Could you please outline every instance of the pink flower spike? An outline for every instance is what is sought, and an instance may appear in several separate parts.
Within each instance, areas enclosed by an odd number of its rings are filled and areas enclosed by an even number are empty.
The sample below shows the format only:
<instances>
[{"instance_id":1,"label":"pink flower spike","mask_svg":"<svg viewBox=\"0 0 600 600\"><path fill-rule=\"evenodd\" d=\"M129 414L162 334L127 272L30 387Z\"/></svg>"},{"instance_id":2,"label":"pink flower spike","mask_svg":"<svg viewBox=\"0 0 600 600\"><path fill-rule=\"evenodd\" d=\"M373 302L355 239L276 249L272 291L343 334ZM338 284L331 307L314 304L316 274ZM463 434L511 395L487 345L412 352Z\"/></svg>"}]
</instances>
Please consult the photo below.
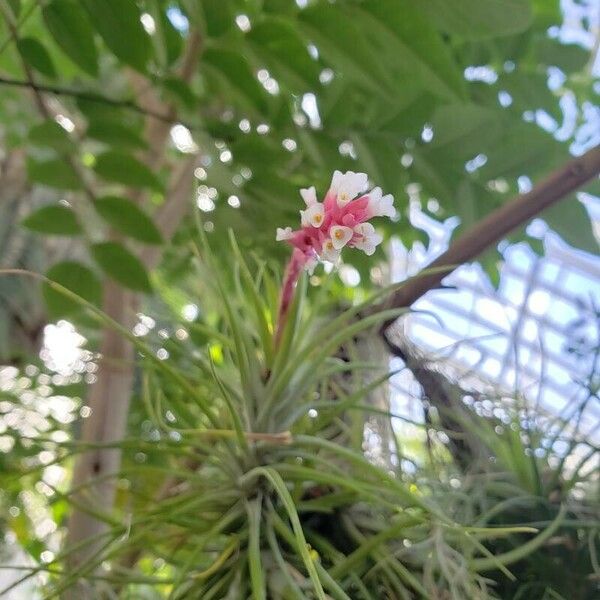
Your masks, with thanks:
<instances>
[{"instance_id":1,"label":"pink flower spike","mask_svg":"<svg viewBox=\"0 0 600 600\"><path fill-rule=\"evenodd\" d=\"M371 256L382 241L382 237L368 221L373 217L384 216L394 217L393 197L389 195L383 196L381 188L374 188L370 193L366 193L369 178L363 173L334 171L330 187L322 203L318 202L315 188L311 187L299 190L307 208L301 211L301 229L294 231L289 227L277 229L276 241L286 241L294 248L286 270L281 295L274 342L277 348L286 321L296 285L302 270L307 270L311 275L319 260L337 263L343 248L347 246L361 250Z\"/></svg>"},{"instance_id":2,"label":"pink flower spike","mask_svg":"<svg viewBox=\"0 0 600 600\"><path fill-rule=\"evenodd\" d=\"M344 220L347 216L351 216L353 221L353 225L347 224L349 226L354 226L354 224L366 221L369 217L369 210L370 196L366 195L356 199L339 209L342 216L341 221L346 224Z\"/></svg>"}]
</instances>

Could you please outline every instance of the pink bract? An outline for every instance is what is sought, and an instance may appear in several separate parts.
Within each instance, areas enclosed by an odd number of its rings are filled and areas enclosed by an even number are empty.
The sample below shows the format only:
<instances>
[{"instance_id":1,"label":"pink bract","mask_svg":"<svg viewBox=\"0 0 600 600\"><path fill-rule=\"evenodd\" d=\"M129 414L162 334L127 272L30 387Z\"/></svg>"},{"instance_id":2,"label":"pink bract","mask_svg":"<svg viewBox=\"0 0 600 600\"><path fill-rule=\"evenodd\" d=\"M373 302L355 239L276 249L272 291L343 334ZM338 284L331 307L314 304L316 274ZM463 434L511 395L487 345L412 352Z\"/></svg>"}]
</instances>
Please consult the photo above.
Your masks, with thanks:
<instances>
[{"instance_id":1,"label":"pink bract","mask_svg":"<svg viewBox=\"0 0 600 600\"><path fill-rule=\"evenodd\" d=\"M381 243L382 238L369 222L371 218L381 216L394 217L393 199L391 195L383 196L380 188L376 188L366 193L368 182L366 174L349 171L345 173L335 171L330 187L322 203L318 202L314 188L302 189L301 194L306 204L306 210L301 211L302 228L294 231L289 227L277 230L277 240L288 242L294 249L286 270L280 303L276 334L277 345L292 300L296 283L303 269L312 271L320 259L336 263L343 247L357 248L369 255L373 254L377 245Z\"/></svg>"}]
</instances>

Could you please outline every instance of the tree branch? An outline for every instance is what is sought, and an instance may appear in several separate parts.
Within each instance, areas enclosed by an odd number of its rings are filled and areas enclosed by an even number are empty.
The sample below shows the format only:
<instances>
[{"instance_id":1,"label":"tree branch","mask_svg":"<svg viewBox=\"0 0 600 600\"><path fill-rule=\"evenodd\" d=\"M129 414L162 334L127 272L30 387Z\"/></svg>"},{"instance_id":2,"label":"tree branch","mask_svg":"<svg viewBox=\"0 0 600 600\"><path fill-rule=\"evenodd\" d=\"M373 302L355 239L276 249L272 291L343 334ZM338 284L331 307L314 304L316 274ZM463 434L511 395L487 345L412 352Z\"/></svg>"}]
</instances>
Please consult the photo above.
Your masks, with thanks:
<instances>
[{"instance_id":1,"label":"tree branch","mask_svg":"<svg viewBox=\"0 0 600 600\"><path fill-rule=\"evenodd\" d=\"M27 80L22 82L26 88L30 89L39 112L43 118L49 120L53 119L55 115L48 105L39 86L36 82L32 69L24 58L19 58ZM64 155L63 157L78 176L80 180L87 198L91 202L95 201L95 196L91 187L89 186L84 173L77 162L70 155ZM0 13L3 14L13 40L17 45L18 39L18 29L16 25L10 8L5 5L6 0L0 0Z\"/></svg>"},{"instance_id":2,"label":"tree branch","mask_svg":"<svg viewBox=\"0 0 600 600\"><path fill-rule=\"evenodd\" d=\"M162 112L145 108L130 100L120 100L101 95L96 93L53 85L42 84L26 80L12 78L5 76L0 76L0 85L31 89L40 93L46 93L61 96L70 97L95 103L104 104L116 108L122 108L156 120L171 124L174 122L174 115ZM196 126L188 123L182 123L192 131Z\"/></svg>"},{"instance_id":3,"label":"tree branch","mask_svg":"<svg viewBox=\"0 0 600 600\"><path fill-rule=\"evenodd\" d=\"M195 176L194 171L200 163L200 156L194 155L180 165L177 172L173 175L172 182L167 194L168 202L165 202L155 214L155 221L164 239L168 240L172 238L190 206L189 198ZM144 249L140 257L145 266L149 269L155 268L160 258L161 246L152 246Z\"/></svg>"},{"instance_id":4,"label":"tree branch","mask_svg":"<svg viewBox=\"0 0 600 600\"><path fill-rule=\"evenodd\" d=\"M156 170L162 163L164 159L163 145L168 137L171 127L177 120L177 113L176 106L172 104L168 105L164 109L164 103L154 89L144 87L145 80L137 72L130 70L130 81L138 96L137 106L150 115L157 114L164 114L167 119L148 119L146 129L146 138L149 142L145 160L148 167ZM177 72L178 77L185 82L190 80L197 66L202 49L202 39L198 31L192 31L189 36L185 54L182 59L181 65Z\"/></svg>"},{"instance_id":5,"label":"tree branch","mask_svg":"<svg viewBox=\"0 0 600 600\"><path fill-rule=\"evenodd\" d=\"M499 241L516 228L524 224L545 209L564 198L600 173L600 145L571 161L551 174L528 193L522 194L491 213L477 223L461 237L452 243L447 250L422 271L422 274L412 278L395 292L388 303L390 308L409 307L429 291L439 286L442 280L459 266L476 258L480 253ZM381 326L380 332L385 336L385 332L396 319L390 319Z\"/></svg>"}]
</instances>

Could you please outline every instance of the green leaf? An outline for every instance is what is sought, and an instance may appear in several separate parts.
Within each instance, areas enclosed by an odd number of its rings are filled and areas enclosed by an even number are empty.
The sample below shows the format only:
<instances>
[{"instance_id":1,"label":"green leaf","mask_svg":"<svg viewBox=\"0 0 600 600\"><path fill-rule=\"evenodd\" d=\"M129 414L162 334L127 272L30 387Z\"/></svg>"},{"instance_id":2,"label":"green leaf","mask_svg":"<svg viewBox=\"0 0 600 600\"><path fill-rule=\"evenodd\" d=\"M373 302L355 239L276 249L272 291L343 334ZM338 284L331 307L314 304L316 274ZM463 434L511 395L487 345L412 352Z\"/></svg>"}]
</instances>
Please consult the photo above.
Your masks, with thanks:
<instances>
[{"instance_id":1,"label":"green leaf","mask_svg":"<svg viewBox=\"0 0 600 600\"><path fill-rule=\"evenodd\" d=\"M380 58L391 57L386 63L386 71L393 72L399 62L411 67L408 77L411 87L419 80L424 89L437 95L450 98L465 97L465 86L463 76L450 54L448 47L440 35L432 26L429 19L425 18L410 0L371 0L360 5L364 12L358 12L359 18L364 27L369 25L370 39L373 48L377 42L380 46ZM367 14L374 19L368 21Z\"/></svg>"},{"instance_id":2,"label":"green leaf","mask_svg":"<svg viewBox=\"0 0 600 600\"><path fill-rule=\"evenodd\" d=\"M30 129L28 137L30 142L36 146L52 148L59 152L68 152L74 149L74 145L73 141L69 136L65 129L53 120L48 120L34 126Z\"/></svg>"},{"instance_id":3,"label":"green leaf","mask_svg":"<svg viewBox=\"0 0 600 600\"><path fill-rule=\"evenodd\" d=\"M111 151L99 155L96 159L94 169L99 176L107 180L133 187L147 187L158 191L162 191L162 185L160 181L153 172L148 169L145 165L129 154Z\"/></svg>"},{"instance_id":4,"label":"green leaf","mask_svg":"<svg viewBox=\"0 0 600 600\"><path fill-rule=\"evenodd\" d=\"M174 63L180 55L183 48L183 38L181 32L176 29L173 25L167 14L168 9L161 0L153 0L150 9L151 14L154 19L156 27L156 32L151 38L153 43L155 55L162 66L169 66Z\"/></svg>"},{"instance_id":5,"label":"green leaf","mask_svg":"<svg viewBox=\"0 0 600 600\"><path fill-rule=\"evenodd\" d=\"M546 111L558 121L562 120L562 111L559 105L560 97L549 90L547 83L547 74L544 72L529 72L518 69L511 73L505 73L500 76L498 80L498 86L509 93L512 99L511 110L517 111L521 114L527 110L534 110L542 109Z\"/></svg>"},{"instance_id":6,"label":"green leaf","mask_svg":"<svg viewBox=\"0 0 600 600\"><path fill-rule=\"evenodd\" d=\"M77 107L82 113L90 124L97 121L102 122L117 122L132 128L136 128L141 131L143 127L144 119L142 115L123 106L108 104L100 98L96 98L92 95L89 97L77 97L75 100Z\"/></svg>"},{"instance_id":7,"label":"green leaf","mask_svg":"<svg viewBox=\"0 0 600 600\"><path fill-rule=\"evenodd\" d=\"M308 572L316 597L320 600L325 600L326 597L312 557L310 555L299 517L293 500L284 482L279 473L270 467L256 467L244 476L244 479L249 479L261 476L268 480L277 493L287 513L291 523L297 547L296 549L300 555Z\"/></svg>"},{"instance_id":8,"label":"green leaf","mask_svg":"<svg viewBox=\"0 0 600 600\"><path fill-rule=\"evenodd\" d=\"M330 6L324 3L317 3L301 12L299 18L308 37L314 40L323 56L336 67L343 76L380 94L387 90L390 97L392 96L389 86L393 83L382 68L377 56L372 50L362 31L359 23L350 15L339 7ZM381 88L387 83L385 90Z\"/></svg>"},{"instance_id":9,"label":"green leaf","mask_svg":"<svg viewBox=\"0 0 600 600\"><path fill-rule=\"evenodd\" d=\"M181 103L184 108L192 110L198 105L198 99L189 85L184 82L181 78L171 77L163 80L162 83L165 94L169 99L177 103Z\"/></svg>"},{"instance_id":10,"label":"green leaf","mask_svg":"<svg viewBox=\"0 0 600 600\"><path fill-rule=\"evenodd\" d=\"M261 562L260 543L260 534L262 514L261 506L262 498L260 497L246 503L249 526L248 564L249 568L252 590L252 595L255 600L266 600L266 590L264 574L264 569Z\"/></svg>"},{"instance_id":11,"label":"green leaf","mask_svg":"<svg viewBox=\"0 0 600 600\"><path fill-rule=\"evenodd\" d=\"M21 4L20 0L8 0L8 3L11 9L13 14L15 17L19 17L19 16L21 12Z\"/></svg>"},{"instance_id":12,"label":"green leaf","mask_svg":"<svg viewBox=\"0 0 600 600\"><path fill-rule=\"evenodd\" d=\"M46 274L49 279L63 286L92 304L99 305L101 301L102 291L101 283L92 270L78 262L72 261L65 261L53 265ZM80 311L81 307L78 303L66 297L51 287L47 282L43 284L43 294L50 318L55 319L71 315Z\"/></svg>"},{"instance_id":13,"label":"green leaf","mask_svg":"<svg viewBox=\"0 0 600 600\"><path fill-rule=\"evenodd\" d=\"M549 2L546 0L532 0L533 7L532 8L534 16L536 29L546 32L553 25L561 25L563 21L563 16L561 8L561 2Z\"/></svg>"},{"instance_id":14,"label":"green leaf","mask_svg":"<svg viewBox=\"0 0 600 600\"><path fill-rule=\"evenodd\" d=\"M556 66L566 73L580 70L584 68L590 59L589 51L576 44L562 44L557 40L544 36L535 43L534 50L534 54L538 62L550 66Z\"/></svg>"},{"instance_id":15,"label":"green leaf","mask_svg":"<svg viewBox=\"0 0 600 600\"><path fill-rule=\"evenodd\" d=\"M478 262L487 275L491 284L495 290L498 290L501 282L500 272L504 262L504 256L498 251L496 247L494 247L482 253L477 259Z\"/></svg>"},{"instance_id":16,"label":"green leaf","mask_svg":"<svg viewBox=\"0 0 600 600\"><path fill-rule=\"evenodd\" d=\"M63 235L71 236L80 234L82 230L73 211L69 208L59 205L52 205L40 208L29 215L21 222L23 226L33 231L46 234Z\"/></svg>"},{"instance_id":17,"label":"green leaf","mask_svg":"<svg viewBox=\"0 0 600 600\"><path fill-rule=\"evenodd\" d=\"M255 77L247 60L241 53L227 49L207 49L204 54L203 60L207 64L216 69L227 82L233 90L242 95L243 98L261 112L263 113L267 111L266 93Z\"/></svg>"},{"instance_id":18,"label":"green leaf","mask_svg":"<svg viewBox=\"0 0 600 600\"><path fill-rule=\"evenodd\" d=\"M80 179L69 163L63 159L58 158L46 160L39 160L29 157L27 161L27 170L29 179L34 182L59 189L68 190L78 190L82 187Z\"/></svg>"},{"instance_id":19,"label":"green leaf","mask_svg":"<svg viewBox=\"0 0 600 600\"><path fill-rule=\"evenodd\" d=\"M530 0L455 0L451 2L447 0L424 0L415 4L442 30L451 34L457 34L466 39L477 39L514 34L528 29L532 22L533 14Z\"/></svg>"},{"instance_id":20,"label":"green leaf","mask_svg":"<svg viewBox=\"0 0 600 600\"><path fill-rule=\"evenodd\" d=\"M491 203L490 192L484 188L478 187L470 178L465 176L457 188L456 199L453 205L453 212L460 217L460 224L455 229L452 234L454 239L461 236L463 231L467 230L484 217L497 206Z\"/></svg>"},{"instance_id":21,"label":"green leaf","mask_svg":"<svg viewBox=\"0 0 600 600\"><path fill-rule=\"evenodd\" d=\"M569 156L566 148L557 141L549 134L533 123L514 121L506 130L502 138L498 140L496 144L491 144L486 137L483 141L487 147L483 150L488 157L488 161L479 171L481 177L491 179L499 177L517 177L525 172L532 178L539 173L548 173L551 169L565 161Z\"/></svg>"},{"instance_id":22,"label":"green leaf","mask_svg":"<svg viewBox=\"0 0 600 600\"><path fill-rule=\"evenodd\" d=\"M139 259L122 245L114 242L104 242L92 245L90 250L93 257L98 264L106 274L124 286L130 289L147 293L151 292L152 290L148 275L143 265Z\"/></svg>"},{"instance_id":23,"label":"green leaf","mask_svg":"<svg viewBox=\"0 0 600 600\"><path fill-rule=\"evenodd\" d=\"M114 120L95 120L90 123L86 133L89 137L107 144L125 148L138 149L146 148L145 142L136 130Z\"/></svg>"},{"instance_id":24,"label":"green leaf","mask_svg":"<svg viewBox=\"0 0 600 600\"><path fill-rule=\"evenodd\" d=\"M89 15L92 23L110 50L123 62L142 72L146 72L146 66L151 54L150 38L144 29L140 19L142 14L134 0L80 0Z\"/></svg>"},{"instance_id":25,"label":"green leaf","mask_svg":"<svg viewBox=\"0 0 600 600\"><path fill-rule=\"evenodd\" d=\"M381 115L383 119L381 125L382 131L390 131L406 137L417 137L421 132L425 123L430 119L436 105L436 100L430 93L424 93L408 105L396 111L388 111Z\"/></svg>"},{"instance_id":26,"label":"green leaf","mask_svg":"<svg viewBox=\"0 0 600 600\"><path fill-rule=\"evenodd\" d=\"M117 230L137 240L150 244L159 244L163 241L160 233L152 219L135 204L131 201L124 198L113 196L106 196L95 201L94 205L98 213Z\"/></svg>"},{"instance_id":27,"label":"green leaf","mask_svg":"<svg viewBox=\"0 0 600 600\"><path fill-rule=\"evenodd\" d=\"M204 19L207 35L211 37L218 37L230 30L234 23L234 15L232 5L230 0L202 0L201 4L204 16Z\"/></svg>"},{"instance_id":28,"label":"green leaf","mask_svg":"<svg viewBox=\"0 0 600 600\"><path fill-rule=\"evenodd\" d=\"M248 34L248 38L278 78L282 76L287 82L292 78L297 79L301 85L313 86L317 85L320 68L318 64L310 55L305 41L297 34L297 29L292 22L281 18L267 17L255 25Z\"/></svg>"},{"instance_id":29,"label":"green leaf","mask_svg":"<svg viewBox=\"0 0 600 600\"><path fill-rule=\"evenodd\" d=\"M55 42L71 60L83 70L93 77L98 77L98 56L94 38L94 33L87 16L80 3L75 0L51 0L42 10L43 17L47 27Z\"/></svg>"},{"instance_id":30,"label":"green leaf","mask_svg":"<svg viewBox=\"0 0 600 600\"><path fill-rule=\"evenodd\" d=\"M50 78L55 78L57 74L52 60L48 52L41 42L34 38L30 37L24 37L17 40L17 48L24 61L40 73Z\"/></svg>"},{"instance_id":31,"label":"green leaf","mask_svg":"<svg viewBox=\"0 0 600 600\"><path fill-rule=\"evenodd\" d=\"M452 145L456 149L460 149L460 155L470 157L479 151L482 145L481 136L482 131L486 131L486 142L492 141L501 135L503 131L503 115L500 109L492 109L466 103L464 104L450 104L439 107L434 113L431 123L434 134L430 147L435 148Z\"/></svg>"},{"instance_id":32,"label":"green leaf","mask_svg":"<svg viewBox=\"0 0 600 600\"><path fill-rule=\"evenodd\" d=\"M593 232L591 220L590 216L582 202L573 197L549 207L539 215L565 242L574 247L596 255L599 253L600 248L599 243Z\"/></svg>"}]
</instances>

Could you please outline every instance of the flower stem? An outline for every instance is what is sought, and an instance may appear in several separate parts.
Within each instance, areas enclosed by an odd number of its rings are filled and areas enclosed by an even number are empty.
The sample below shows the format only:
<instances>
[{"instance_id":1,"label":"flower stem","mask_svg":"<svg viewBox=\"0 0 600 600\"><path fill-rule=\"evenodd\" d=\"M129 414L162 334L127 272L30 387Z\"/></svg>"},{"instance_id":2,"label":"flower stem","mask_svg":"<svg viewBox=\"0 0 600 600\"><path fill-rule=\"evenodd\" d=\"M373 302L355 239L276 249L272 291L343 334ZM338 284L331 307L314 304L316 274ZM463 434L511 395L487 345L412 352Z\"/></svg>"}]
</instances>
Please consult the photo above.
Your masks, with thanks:
<instances>
[{"instance_id":1,"label":"flower stem","mask_svg":"<svg viewBox=\"0 0 600 600\"><path fill-rule=\"evenodd\" d=\"M294 248L292 255L289 260L286 269L282 288L275 331L274 344L274 350L277 350L285 327L294 295L295 288L305 262L304 254L298 249Z\"/></svg>"}]
</instances>

